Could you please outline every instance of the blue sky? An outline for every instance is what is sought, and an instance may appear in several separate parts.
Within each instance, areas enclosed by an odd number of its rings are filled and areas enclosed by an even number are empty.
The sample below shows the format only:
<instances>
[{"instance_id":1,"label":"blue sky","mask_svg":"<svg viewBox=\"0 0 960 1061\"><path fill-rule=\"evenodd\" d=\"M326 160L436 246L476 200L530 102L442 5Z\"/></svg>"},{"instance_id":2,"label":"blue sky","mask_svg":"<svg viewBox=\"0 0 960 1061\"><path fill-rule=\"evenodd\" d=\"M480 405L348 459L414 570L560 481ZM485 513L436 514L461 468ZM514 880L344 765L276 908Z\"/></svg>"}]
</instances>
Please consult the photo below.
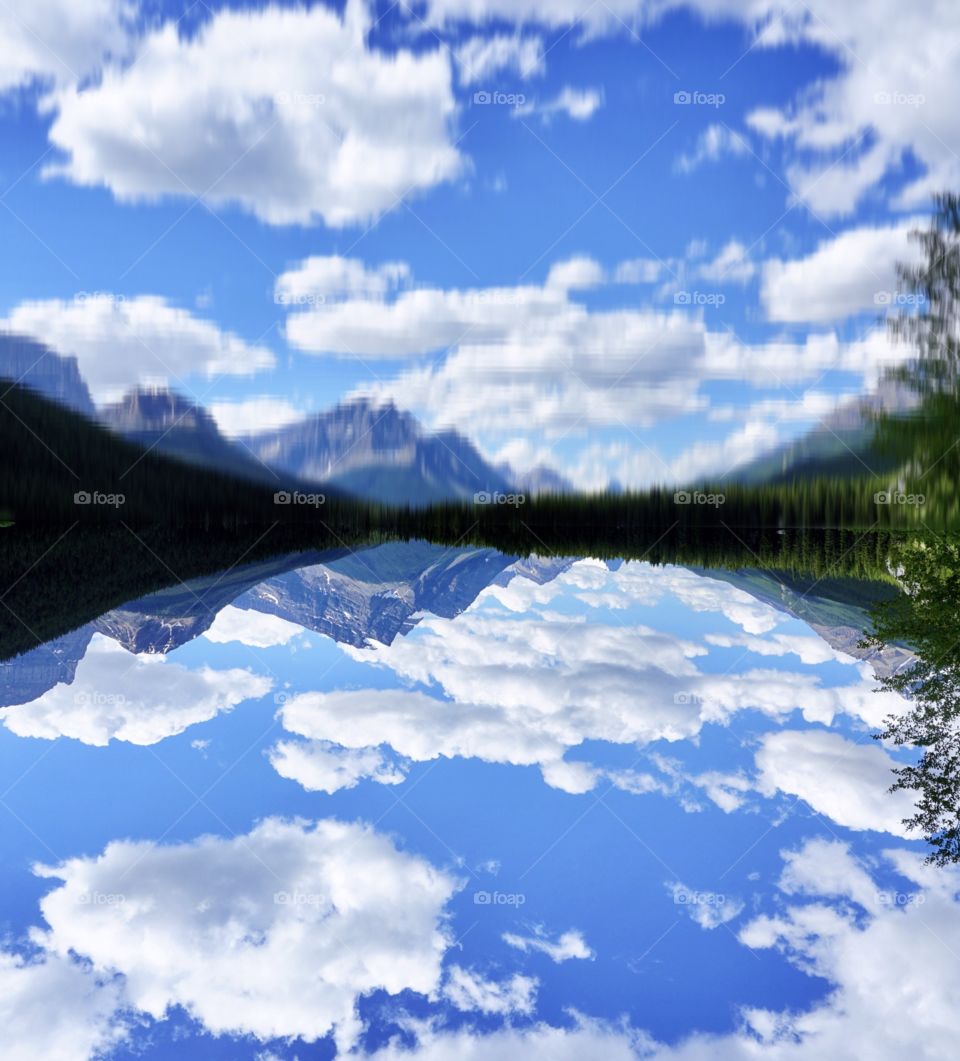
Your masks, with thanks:
<instances>
[{"instance_id":1,"label":"blue sky","mask_svg":"<svg viewBox=\"0 0 960 1061\"><path fill-rule=\"evenodd\" d=\"M359 392L392 399L433 426L452 424L521 468L544 460L586 488L718 474L802 431L845 397L868 389L905 351L890 345L878 318L898 303L893 264L912 254L905 233L929 211L931 192L955 185L957 16L949 4L904 14L889 3L792 6L770 0L566 1L430 0L414 5L171 5L94 0L80 5L5 4L0 69L0 223L7 264L0 287L0 321L77 356L99 402L114 399L137 382L165 382L209 404L228 432L285 422Z\"/></svg>"},{"instance_id":2,"label":"blue sky","mask_svg":"<svg viewBox=\"0 0 960 1061\"><path fill-rule=\"evenodd\" d=\"M910 801L884 793L897 752L875 744L868 735L896 704L861 663L833 649L801 623L721 581L680 569L585 560L541 586L520 576L487 589L454 620L426 614L406 637L360 649L338 644L269 614L228 605L207 632L164 657L132 654L96 633L71 682L2 711L4 914L0 1009L19 1056L86 1058L99 1044L121 1057L327 1058L349 1050L378 1058L647 1056L659 1059L948 1056L956 1033L957 873L922 866L923 846L905 838L900 822Z\"/></svg>"}]
</instances>

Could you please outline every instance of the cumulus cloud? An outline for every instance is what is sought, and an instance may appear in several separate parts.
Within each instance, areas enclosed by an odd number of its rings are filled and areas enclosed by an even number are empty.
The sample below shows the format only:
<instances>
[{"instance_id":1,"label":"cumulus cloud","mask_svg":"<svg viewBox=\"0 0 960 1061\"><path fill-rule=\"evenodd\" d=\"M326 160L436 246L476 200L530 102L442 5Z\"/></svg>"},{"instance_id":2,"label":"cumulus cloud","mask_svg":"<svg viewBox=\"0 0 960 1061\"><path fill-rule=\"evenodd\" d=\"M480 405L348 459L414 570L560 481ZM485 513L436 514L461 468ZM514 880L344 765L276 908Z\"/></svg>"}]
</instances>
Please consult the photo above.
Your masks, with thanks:
<instances>
[{"instance_id":1,"label":"cumulus cloud","mask_svg":"<svg viewBox=\"0 0 960 1061\"><path fill-rule=\"evenodd\" d=\"M222 401L214 402L207 406L219 429L225 436L233 438L262 431L275 430L304 419L305 413L288 400L274 397L263 396L237 401Z\"/></svg>"},{"instance_id":2,"label":"cumulus cloud","mask_svg":"<svg viewBox=\"0 0 960 1061\"><path fill-rule=\"evenodd\" d=\"M46 86L73 83L92 75L108 57L122 58L128 54L131 44L130 30L135 11L131 0L86 0L81 4L68 0L8 0L0 6L0 93L38 81Z\"/></svg>"},{"instance_id":3,"label":"cumulus cloud","mask_svg":"<svg viewBox=\"0 0 960 1061\"><path fill-rule=\"evenodd\" d=\"M798 388L831 372L856 374L872 387L885 370L910 356L907 344L894 344L881 326L854 341L842 341L832 332L811 335L800 341L743 342L730 330L711 331L697 307L667 312L647 306L612 309L586 306L583 293L606 284L649 283L672 273L671 287L700 279L712 284L748 282L757 268L742 243L730 239L711 260L654 262L642 259L622 262L610 269L585 254L553 263L543 284L467 289L414 286L411 272L395 262L380 267L342 259L311 258L281 276L276 289L292 304L285 328L288 340L303 352L324 356L419 360L405 366L394 378L361 385L355 393L412 410L435 429L468 424L487 452L500 451L508 438L517 446L517 424L535 434L540 459L553 465L562 460L565 473L582 489L602 488L613 478L631 487L725 472L782 442L779 422L786 419L771 402L746 407L747 421L724 439L701 441L665 459L655 448L618 438L579 445L575 437L595 427L625 428L636 433L664 420L708 412L707 381L739 381L751 388ZM563 457L542 447L552 439L569 441ZM815 419L804 397L795 406ZM349 282L324 278L349 275Z\"/></svg>"},{"instance_id":4,"label":"cumulus cloud","mask_svg":"<svg viewBox=\"0 0 960 1061\"><path fill-rule=\"evenodd\" d=\"M308 791L321 791L328 794L354 787L362 780L372 780L382 784L401 784L406 776L401 766L392 762L380 749L369 747L356 749L346 748L321 739L307 742L281 741L269 751L269 759L275 770L283 777L295 781Z\"/></svg>"},{"instance_id":5,"label":"cumulus cloud","mask_svg":"<svg viewBox=\"0 0 960 1061\"><path fill-rule=\"evenodd\" d=\"M616 573L592 562L581 562L545 587L521 579L486 592L454 621L428 616L412 634L391 644L342 650L364 663L390 668L402 681L438 690L440 696L409 689L372 689L294 694L280 711L285 730L305 740L275 749L271 756L285 775L317 788L356 783L361 777L393 783L399 767L383 758L383 745L410 762L459 757L539 768L546 784L574 794L589 791L605 776L626 791L660 791L657 779L619 778L589 763L566 758L568 751L588 741L643 745L694 738L707 724L726 724L737 712L752 709L780 722L799 710L808 722L828 723L842 713L872 723L903 704L894 694L875 693L872 679L853 665L850 683L825 688L814 673L751 668L733 674L699 669L696 660L708 653L707 645L645 627L582 614L594 608L674 599L697 612L716 612L752 633L772 630L784 617L736 588L680 570L625 563ZM547 610L557 598L565 601L564 611ZM722 781L711 788L722 796Z\"/></svg>"},{"instance_id":6,"label":"cumulus cloud","mask_svg":"<svg viewBox=\"0 0 960 1061\"><path fill-rule=\"evenodd\" d=\"M412 279L411 267L405 262L387 262L375 267L369 267L360 260L331 255L309 257L278 277L275 286L275 300L278 304L291 306L323 304L328 298L333 300L347 296L368 297L382 296Z\"/></svg>"},{"instance_id":7,"label":"cumulus cloud","mask_svg":"<svg viewBox=\"0 0 960 1061\"><path fill-rule=\"evenodd\" d=\"M712 930L733 920L741 914L745 906L741 899L709 891L697 891L678 881L667 884L667 889L675 904L687 913L693 921L705 930Z\"/></svg>"},{"instance_id":8,"label":"cumulus cloud","mask_svg":"<svg viewBox=\"0 0 960 1061\"><path fill-rule=\"evenodd\" d=\"M739 241L731 240L726 244L712 261L702 263L697 270L697 275L702 278L719 284L728 283L746 283L755 275L756 267L749 257L748 249Z\"/></svg>"},{"instance_id":9,"label":"cumulus cloud","mask_svg":"<svg viewBox=\"0 0 960 1061\"><path fill-rule=\"evenodd\" d=\"M285 645L304 632L301 626L279 617L253 610L228 605L218 612L212 624L203 635L206 639L218 643L239 642L253 648L262 649Z\"/></svg>"},{"instance_id":10,"label":"cumulus cloud","mask_svg":"<svg viewBox=\"0 0 960 1061\"><path fill-rule=\"evenodd\" d=\"M939 0L904 11L895 0L858 0L839 6L829 0L813 0L801 9L785 0L672 0L656 4L643 0L610 0L600 5L587 0L428 0L425 17L435 26L466 20L478 24L495 21L516 25L577 26L587 35L635 32L677 10L691 10L707 20L726 19L741 21L753 35L752 47L770 49L802 44L827 52L837 60L837 72L806 87L784 106L759 108L748 117L748 124L764 138L786 140L794 152L786 173L792 196L824 215L848 215L872 189L891 176L901 185L892 205L905 209L925 203L933 191L956 186L960 178L960 163L951 147L960 137L960 118L952 104L957 94L960 51L960 33L951 0ZM728 150L739 151L736 131L721 134L719 125L711 127L691 154L678 161L679 168L688 170ZM903 163L911 154L920 164L920 173L913 177Z\"/></svg>"},{"instance_id":11,"label":"cumulus cloud","mask_svg":"<svg viewBox=\"0 0 960 1061\"><path fill-rule=\"evenodd\" d=\"M588 256L578 256L552 265L545 286L563 291L589 290L603 284L605 280L605 272L602 266L594 259Z\"/></svg>"},{"instance_id":12,"label":"cumulus cloud","mask_svg":"<svg viewBox=\"0 0 960 1061\"><path fill-rule=\"evenodd\" d=\"M245 700L261 698L272 689L272 680L242 669L188 668L161 655L132 656L112 640L96 633L78 666L73 684L59 684L30 703L0 709L2 723L17 736L53 740L63 735L89 745L104 746L112 739L139 745L151 745L234 708Z\"/></svg>"},{"instance_id":13,"label":"cumulus cloud","mask_svg":"<svg viewBox=\"0 0 960 1061\"><path fill-rule=\"evenodd\" d=\"M563 933L555 940L551 940L540 928L534 934L526 936L514 933L504 933L502 937L507 944L526 953L533 951L542 953L558 964L571 959L581 959L588 960L596 957L579 930L572 929Z\"/></svg>"},{"instance_id":14,"label":"cumulus cloud","mask_svg":"<svg viewBox=\"0 0 960 1061\"><path fill-rule=\"evenodd\" d=\"M442 993L444 998L462 1011L477 1011L489 1015L509 1016L516 1015L530 1015L535 1008L538 980L518 973L506 980L500 981L486 979L476 972L457 966L451 966Z\"/></svg>"},{"instance_id":15,"label":"cumulus cloud","mask_svg":"<svg viewBox=\"0 0 960 1061\"><path fill-rule=\"evenodd\" d=\"M543 40L537 36L496 34L492 36L474 36L467 40L455 50L461 84L474 84L502 71L512 71L525 80L544 73L546 69Z\"/></svg>"},{"instance_id":16,"label":"cumulus cloud","mask_svg":"<svg viewBox=\"0 0 960 1061\"><path fill-rule=\"evenodd\" d=\"M896 763L883 749L867 738L857 744L836 733L819 730L795 731L791 730L765 735L756 754L759 790L768 796L780 791L796 796L838 824L856 830L877 830L900 836L910 836L901 822L916 812L910 792L889 792Z\"/></svg>"},{"instance_id":17,"label":"cumulus cloud","mask_svg":"<svg viewBox=\"0 0 960 1061\"><path fill-rule=\"evenodd\" d=\"M960 875L954 867L946 871L922 865L922 856L901 850L888 852L868 869L843 843L812 839L783 854L785 867L778 883L782 905L779 914L758 916L740 928L738 939L753 950L779 950L801 973L824 980L831 987L827 995L802 1012L740 1007L738 1029L728 1034L695 1034L668 1046L629 1025L603 1023L576 1016L568 1028L553 1028L541 1023L525 1028L509 1028L486 1035L463 1030L449 1032L427 1025L419 1029L419 1044L411 1051L395 1042L372 1055L379 1061L452 1061L511 1061L534 1056L559 1061L595 1056L622 1061L702 1061L801 1061L812 1056L851 1061L866 1057L882 1061L899 1061L902 1057L950 1058L960 1029L960 988L954 969L960 938L956 896L960 886Z\"/></svg>"},{"instance_id":18,"label":"cumulus cloud","mask_svg":"<svg viewBox=\"0 0 960 1061\"><path fill-rule=\"evenodd\" d=\"M212 1034L252 1035L262 1040L299 1037L311 1043L333 1032L340 1050L351 1048L361 1025L355 1009L358 997L373 991L435 993L441 984L441 961L451 942L443 909L460 885L419 857L399 851L390 840L364 825L332 821L290 822L271 817L247 834L230 839L208 836L189 843L163 846L151 841L114 841L98 857L76 857L36 872L60 883L41 900L41 909L48 928L35 934L46 951L64 960L73 953L88 961L95 974L121 974L128 1004L158 1020L180 1005Z\"/></svg>"},{"instance_id":19,"label":"cumulus cloud","mask_svg":"<svg viewBox=\"0 0 960 1061\"><path fill-rule=\"evenodd\" d=\"M933 191L957 185L960 165L949 147L960 131L956 110L949 103L956 93L960 38L953 8L945 0L920 8L913 8L902 18L893 0L883 0L879 5L861 0L838 8L820 0L809 7L809 17L793 18L786 35L770 41L773 46L787 39L808 41L837 55L841 67L836 77L823 79L812 90L783 109L761 109L749 119L756 130L769 137L784 137L807 157L788 167L788 178L794 194L816 211L829 215L848 215L873 187L901 168L904 156L911 152L921 164L921 173L903 185L902 174L897 174L902 189L894 198L895 207L923 205Z\"/></svg>"},{"instance_id":20,"label":"cumulus cloud","mask_svg":"<svg viewBox=\"0 0 960 1061\"><path fill-rule=\"evenodd\" d=\"M0 1019L3 1029L3 1053L7 1061L35 1061L40 1058L56 1061L84 1061L104 1055L125 1036L125 1028L117 1013L122 1005L120 985L109 977L99 976L69 956L39 956L33 960L5 951L0 951Z\"/></svg>"},{"instance_id":21,"label":"cumulus cloud","mask_svg":"<svg viewBox=\"0 0 960 1061\"><path fill-rule=\"evenodd\" d=\"M556 97L546 101L528 101L516 106L512 112L513 117L536 116L547 122L557 115L564 115L575 121L588 121L603 104L603 92L596 88L577 88L565 85Z\"/></svg>"},{"instance_id":22,"label":"cumulus cloud","mask_svg":"<svg viewBox=\"0 0 960 1061\"><path fill-rule=\"evenodd\" d=\"M679 157L676 162L676 169L682 173L691 173L707 162L714 162L725 156L732 155L744 155L750 152L750 148L743 135L722 124L711 124L700 135L692 151Z\"/></svg>"},{"instance_id":23,"label":"cumulus cloud","mask_svg":"<svg viewBox=\"0 0 960 1061\"><path fill-rule=\"evenodd\" d=\"M912 218L891 225L851 229L820 243L814 252L800 259L787 260L771 259L763 264L761 298L767 318L774 321L822 322L842 319L861 312L883 313L894 303L898 293L897 263L917 264L922 253L917 243L908 239L909 233L922 224L922 218Z\"/></svg>"},{"instance_id":24,"label":"cumulus cloud","mask_svg":"<svg viewBox=\"0 0 960 1061\"><path fill-rule=\"evenodd\" d=\"M0 328L31 337L46 344L61 355L76 355L80 371L98 404L115 400L136 384L167 383L193 373L208 377L249 375L275 366L274 354L262 346L248 344L238 336L169 303L165 298L148 295L125 298L102 293L88 296L79 295L70 300L43 300L22 302L0 321Z\"/></svg>"},{"instance_id":25,"label":"cumulus cloud","mask_svg":"<svg viewBox=\"0 0 960 1061\"><path fill-rule=\"evenodd\" d=\"M199 198L212 205L236 204L270 225L323 222L336 228L370 219L392 208L403 197L457 177L464 163L450 136L455 109L450 58L445 50L380 52L366 45L372 17L364 0L349 0L342 18L325 5L288 9L273 5L259 10L218 10L193 37L181 36L171 21L140 39L131 65L108 65L97 83L88 87L66 86L50 94L45 105L54 113L49 139L66 157L46 171L84 186L105 186L123 202L154 201L168 196Z\"/></svg>"},{"instance_id":26,"label":"cumulus cloud","mask_svg":"<svg viewBox=\"0 0 960 1061\"><path fill-rule=\"evenodd\" d=\"M468 1030L444 1031L426 1025L418 1028L418 1044L412 1051L396 1041L368 1055L372 1061L515 1061L524 1061L533 1057L547 1061L579 1061L584 1058L602 1058L606 1061L637 1061L638 1051L649 1042L647 1037L613 1025L575 1015L576 1022L573 1028L556 1028L540 1022L525 1028L508 1028L487 1034L478 1034Z\"/></svg>"}]
</instances>

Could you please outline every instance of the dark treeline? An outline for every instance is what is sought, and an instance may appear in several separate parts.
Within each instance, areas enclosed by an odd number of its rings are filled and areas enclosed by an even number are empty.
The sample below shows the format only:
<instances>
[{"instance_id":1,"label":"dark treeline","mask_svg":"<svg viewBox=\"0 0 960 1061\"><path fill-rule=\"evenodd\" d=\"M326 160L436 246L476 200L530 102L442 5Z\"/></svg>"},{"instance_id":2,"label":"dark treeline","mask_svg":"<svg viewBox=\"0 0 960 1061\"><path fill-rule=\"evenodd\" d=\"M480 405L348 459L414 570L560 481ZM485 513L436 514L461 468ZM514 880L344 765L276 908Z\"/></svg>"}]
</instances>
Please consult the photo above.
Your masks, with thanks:
<instances>
[{"instance_id":1,"label":"dark treeline","mask_svg":"<svg viewBox=\"0 0 960 1061\"><path fill-rule=\"evenodd\" d=\"M12 384L0 400L0 516L23 525L67 526L71 524L188 527L229 530L277 523L309 525L319 537L360 537L377 532L442 540L465 534L477 526L491 538L551 538L570 552L597 540L613 547L630 547L631 539L680 527L696 532L729 528L881 529L946 526L936 510L876 500L876 479L815 478L761 486L719 484L681 492L667 487L638 492L528 498L521 505L462 502L415 508L371 504L329 491L321 503L311 504L304 494L316 498L323 487L278 480L277 489L300 495L307 503L276 504L274 490L149 451L117 437L82 416Z\"/></svg>"},{"instance_id":2,"label":"dark treeline","mask_svg":"<svg viewBox=\"0 0 960 1061\"><path fill-rule=\"evenodd\" d=\"M265 532L252 528L239 535L207 532L191 535L167 527L132 532L121 526L71 529L10 527L0 531L0 659L9 658L68 632L118 606L184 582L282 556L292 556L290 565L317 563L317 551L331 548L355 551L390 540L379 534L333 540L303 526L278 524ZM891 547L890 534L856 535L850 532L795 533L753 532L741 535L727 531L690 533L676 528L666 535L638 536L618 546L600 546L554 535L550 542L537 540L528 532L511 536L485 534L478 525L464 533L431 539L452 548L493 547L511 555L576 555L644 560L656 564L681 564L700 568L767 569L816 579L852 578L890 581L885 562Z\"/></svg>"}]
</instances>

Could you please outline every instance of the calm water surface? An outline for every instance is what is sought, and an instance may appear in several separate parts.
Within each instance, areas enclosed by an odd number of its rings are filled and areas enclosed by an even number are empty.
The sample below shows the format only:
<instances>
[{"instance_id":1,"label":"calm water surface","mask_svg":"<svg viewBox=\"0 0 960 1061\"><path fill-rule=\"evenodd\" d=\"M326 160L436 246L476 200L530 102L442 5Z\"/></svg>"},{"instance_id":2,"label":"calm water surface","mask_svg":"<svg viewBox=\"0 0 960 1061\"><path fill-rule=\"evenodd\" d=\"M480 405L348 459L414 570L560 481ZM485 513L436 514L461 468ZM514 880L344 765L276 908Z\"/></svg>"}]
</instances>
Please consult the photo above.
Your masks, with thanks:
<instances>
[{"instance_id":1,"label":"calm water surface","mask_svg":"<svg viewBox=\"0 0 960 1061\"><path fill-rule=\"evenodd\" d=\"M715 572L586 559L525 559L417 544L381 546L266 578L256 567L184 585L117 610L0 668L0 737L3 936L0 969L8 1036L45 1029L49 1057L305 1059L356 1053L384 1058L625 1058L869 1058L922 1026L934 1056L951 1056L934 1014L957 1003L960 938L956 873L923 866L924 848L902 829L911 799L887 791L899 752L870 739L886 715L904 705L876 688L876 675L905 665L904 649L857 659L864 612L840 593L754 572Z\"/></svg>"}]
</instances>

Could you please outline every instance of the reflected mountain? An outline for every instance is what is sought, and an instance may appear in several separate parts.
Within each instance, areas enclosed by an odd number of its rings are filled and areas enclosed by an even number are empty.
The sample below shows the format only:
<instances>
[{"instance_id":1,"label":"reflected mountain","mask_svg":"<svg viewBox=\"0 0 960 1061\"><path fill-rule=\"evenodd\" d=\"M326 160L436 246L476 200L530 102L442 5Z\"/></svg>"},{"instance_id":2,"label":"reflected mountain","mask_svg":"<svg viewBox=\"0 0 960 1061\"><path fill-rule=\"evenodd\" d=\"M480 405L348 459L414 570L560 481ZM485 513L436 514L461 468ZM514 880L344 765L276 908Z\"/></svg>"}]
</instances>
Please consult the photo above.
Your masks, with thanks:
<instances>
[{"instance_id":1,"label":"reflected mountain","mask_svg":"<svg viewBox=\"0 0 960 1061\"><path fill-rule=\"evenodd\" d=\"M413 629L425 613L451 619L467 608L490 584L506 585L518 575L543 585L571 566L576 558L539 559L505 556L492 549L451 549L422 542L388 544L357 551L345 549L301 553L236 567L218 574L187 581L111 610L77 630L0 665L0 707L29 702L60 683L70 684L95 632L110 638L133 654L166 654L207 632L219 612L228 605L273 615L342 643L362 647L372 642L387 644Z\"/></svg>"},{"instance_id":2,"label":"reflected mountain","mask_svg":"<svg viewBox=\"0 0 960 1061\"><path fill-rule=\"evenodd\" d=\"M805 622L830 646L846 654L867 661L878 678L882 679L899 672L915 660L915 655L907 646L897 643L862 645L862 640L871 627L871 616L879 604L896 598L898 594L894 584L846 578L815 578L782 571L743 570L739 571L710 571L698 572L731 584L773 607Z\"/></svg>"}]
</instances>

